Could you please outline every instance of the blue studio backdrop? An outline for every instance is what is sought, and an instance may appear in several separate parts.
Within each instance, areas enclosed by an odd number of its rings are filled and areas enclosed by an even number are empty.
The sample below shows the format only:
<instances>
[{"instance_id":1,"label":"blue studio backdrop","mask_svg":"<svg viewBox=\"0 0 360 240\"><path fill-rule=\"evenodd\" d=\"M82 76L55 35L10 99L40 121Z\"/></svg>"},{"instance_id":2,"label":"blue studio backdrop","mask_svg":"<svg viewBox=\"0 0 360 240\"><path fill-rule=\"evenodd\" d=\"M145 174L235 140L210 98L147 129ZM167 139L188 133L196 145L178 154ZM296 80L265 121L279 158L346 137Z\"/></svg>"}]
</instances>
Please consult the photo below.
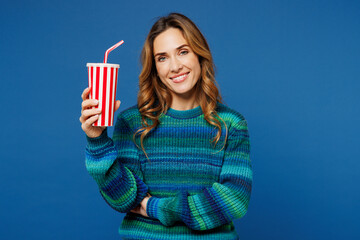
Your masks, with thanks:
<instances>
[{"instance_id":1,"label":"blue studio backdrop","mask_svg":"<svg viewBox=\"0 0 360 240\"><path fill-rule=\"evenodd\" d=\"M1 163L0 172L0 239L119 239L118 228L124 216L110 208L101 197L95 182L86 171L84 153L86 142L85 135L80 126L81 94L88 84L86 62L101 62L106 49L122 39L126 42L109 55L108 62L120 64L117 98L122 101L121 111L135 104L140 70L139 57L145 38L156 18L174 11L185 14L197 24L208 40L217 69L216 76L225 103L243 114L248 121L251 143L251 154L254 176L252 194L248 212L243 218L235 220L235 225L241 239L360 239L359 217L360 213L359 169L360 99L360 1L264 1L188 1L112 1L76 0L48 1L2 0L0 11L0 79L1 121L0 148Z\"/></svg>"}]
</instances>

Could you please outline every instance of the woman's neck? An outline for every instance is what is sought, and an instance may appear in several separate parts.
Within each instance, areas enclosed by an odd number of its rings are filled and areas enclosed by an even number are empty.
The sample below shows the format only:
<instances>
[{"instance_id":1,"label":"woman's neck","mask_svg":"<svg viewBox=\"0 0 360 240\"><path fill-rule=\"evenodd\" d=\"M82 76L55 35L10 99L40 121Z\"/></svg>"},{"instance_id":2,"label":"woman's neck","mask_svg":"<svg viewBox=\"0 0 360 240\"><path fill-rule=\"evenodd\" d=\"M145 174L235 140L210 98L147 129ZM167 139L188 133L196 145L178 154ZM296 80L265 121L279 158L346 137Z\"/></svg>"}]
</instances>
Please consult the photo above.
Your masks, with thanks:
<instances>
[{"instance_id":1,"label":"woman's neck","mask_svg":"<svg viewBox=\"0 0 360 240\"><path fill-rule=\"evenodd\" d=\"M192 102L182 103L178 102L174 103L174 101L171 106L172 109L179 110L189 110L195 108L200 105L196 102Z\"/></svg>"},{"instance_id":2,"label":"woman's neck","mask_svg":"<svg viewBox=\"0 0 360 240\"><path fill-rule=\"evenodd\" d=\"M171 108L177 110L189 110L197 107L200 104L196 101L196 97L195 94L192 94L192 96L188 98L184 98L179 96L175 96L173 95L172 101Z\"/></svg>"}]
</instances>

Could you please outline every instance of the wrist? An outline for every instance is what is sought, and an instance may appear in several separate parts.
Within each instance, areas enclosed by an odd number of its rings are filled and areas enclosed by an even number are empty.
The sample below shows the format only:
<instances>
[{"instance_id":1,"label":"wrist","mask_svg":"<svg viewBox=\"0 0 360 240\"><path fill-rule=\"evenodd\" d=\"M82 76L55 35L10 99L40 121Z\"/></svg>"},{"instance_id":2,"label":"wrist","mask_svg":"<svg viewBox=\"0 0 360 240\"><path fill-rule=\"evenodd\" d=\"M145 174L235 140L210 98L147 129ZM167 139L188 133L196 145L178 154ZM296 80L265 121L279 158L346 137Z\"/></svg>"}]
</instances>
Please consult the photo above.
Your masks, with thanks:
<instances>
[{"instance_id":1,"label":"wrist","mask_svg":"<svg viewBox=\"0 0 360 240\"><path fill-rule=\"evenodd\" d=\"M91 139L97 138L108 128L106 127L92 127L96 129L92 129L87 132L85 131L86 136Z\"/></svg>"},{"instance_id":2,"label":"wrist","mask_svg":"<svg viewBox=\"0 0 360 240\"><path fill-rule=\"evenodd\" d=\"M158 215L159 211L158 210L158 206L160 198L154 197L153 196L148 199L146 207L146 211L147 215L151 218L158 219Z\"/></svg>"},{"instance_id":3,"label":"wrist","mask_svg":"<svg viewBox=\"0 0 360 240\"><path fill-rule=\"evenodd\" d=\"M105 128L101 134L97 137L90 137L86 135L87 143L88 143L87 145L89 149L96 149L100 148L109 142L109 138L107 134L107 128Z\"/></svg>"}]
</instances>

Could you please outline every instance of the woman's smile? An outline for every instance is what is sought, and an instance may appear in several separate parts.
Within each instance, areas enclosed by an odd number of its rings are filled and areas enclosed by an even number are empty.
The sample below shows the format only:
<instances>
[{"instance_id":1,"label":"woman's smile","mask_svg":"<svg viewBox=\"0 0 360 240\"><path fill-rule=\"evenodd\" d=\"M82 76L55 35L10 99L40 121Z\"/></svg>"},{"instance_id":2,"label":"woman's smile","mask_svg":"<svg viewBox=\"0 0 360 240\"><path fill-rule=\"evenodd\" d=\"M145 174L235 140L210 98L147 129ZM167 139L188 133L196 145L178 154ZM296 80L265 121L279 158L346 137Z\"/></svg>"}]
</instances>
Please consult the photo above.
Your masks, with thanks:
<instances>
[{"instance_id":1,"label":"woman's smile","mask_svg":"<svg viewBox=\"0 0 360 240\"><path fill-rule=\"evenodd\" d=\"M175 83L180 83L184 81L185 81L185 80L190 73L191 72L186 72L188 73L179 74L169 78Z\"/></svg>"}]
</instances>

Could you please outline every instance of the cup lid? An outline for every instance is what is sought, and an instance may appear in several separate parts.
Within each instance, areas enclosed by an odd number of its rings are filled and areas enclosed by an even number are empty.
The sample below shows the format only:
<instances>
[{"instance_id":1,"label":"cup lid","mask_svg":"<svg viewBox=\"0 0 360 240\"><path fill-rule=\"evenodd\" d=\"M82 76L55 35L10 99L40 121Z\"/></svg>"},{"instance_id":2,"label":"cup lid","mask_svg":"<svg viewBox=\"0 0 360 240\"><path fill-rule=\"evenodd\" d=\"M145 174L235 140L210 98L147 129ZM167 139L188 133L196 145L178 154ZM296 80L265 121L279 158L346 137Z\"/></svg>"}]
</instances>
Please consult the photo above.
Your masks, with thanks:
<instances>
[{"instance_id":1,"label":"cup lid","mask_svg":"<svg viewBox=\"0 0 360 240\"><path fill-rule=\"evenodd\" d=\"M103 63L87 63L86 66L89 67L107 67L120 68L120 65L119 64Z\"/></svg>"}]
</instances>

